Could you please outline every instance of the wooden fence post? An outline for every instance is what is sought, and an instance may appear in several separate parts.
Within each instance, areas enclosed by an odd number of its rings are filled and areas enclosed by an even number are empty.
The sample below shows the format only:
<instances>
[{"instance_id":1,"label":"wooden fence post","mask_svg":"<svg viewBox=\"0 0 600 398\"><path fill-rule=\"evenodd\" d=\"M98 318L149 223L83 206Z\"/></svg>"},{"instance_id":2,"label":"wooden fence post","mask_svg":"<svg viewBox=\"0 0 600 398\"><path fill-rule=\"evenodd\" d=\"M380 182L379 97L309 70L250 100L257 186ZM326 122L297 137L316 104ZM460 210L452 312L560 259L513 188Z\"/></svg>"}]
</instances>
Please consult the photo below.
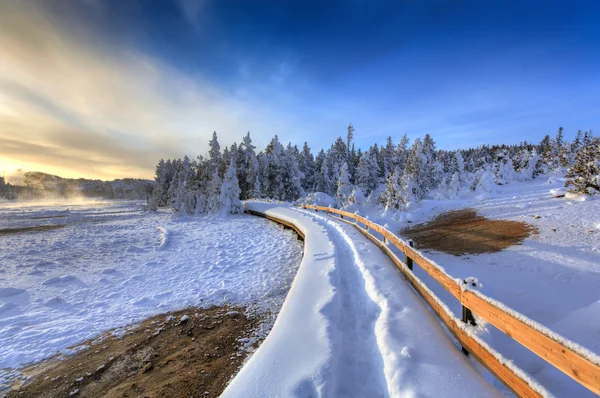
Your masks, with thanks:
<instances>
[{"instance_id":1,"label":"wooden fence post","mask_svg":"<svg viewBox=\"0 0 600 398\"><path fill-rule=\"evenodd\" d=\"M413 261L409 256L405 254L405 261L408 268L412 271L413 269ZM414 244L412 240L409 240L408 243L410 247L413 247Z\"/></svg>"},{"instance_id":2,"label":"wooden fence post","mask_svg":"<svg viewBox=\"0 0 600 398\"><path fill-rule=\"evenodd\" d=\"M477 324L472 312L470 309L463 305L462 306L462 321L465 323L470 324L473 326L477 326ZM469 351L462 347L462 351L465 355L469 355ZM465 284L469 283L465 280L463 280L463 283Z\"/></svg>"}]
</instances>

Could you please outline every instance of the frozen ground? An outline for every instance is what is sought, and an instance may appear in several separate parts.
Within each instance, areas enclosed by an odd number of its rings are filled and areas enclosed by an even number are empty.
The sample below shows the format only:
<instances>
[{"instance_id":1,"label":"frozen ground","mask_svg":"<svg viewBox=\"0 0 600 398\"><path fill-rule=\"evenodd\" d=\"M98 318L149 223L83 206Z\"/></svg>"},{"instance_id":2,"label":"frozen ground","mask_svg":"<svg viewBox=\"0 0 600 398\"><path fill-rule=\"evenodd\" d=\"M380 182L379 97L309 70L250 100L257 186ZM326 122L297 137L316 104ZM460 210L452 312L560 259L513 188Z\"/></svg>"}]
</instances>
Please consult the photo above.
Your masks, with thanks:
<instances>
[{"instance_id":1,"label":"frozen ground","mask_svg":"<svg viewBox=\"0 0 600 398\"><path fill-rule=\"evenodd\" d=\"M95 204L26 206L0 203L0 229L63 224L64 228L49 231L0 235L0 383L7 380L18 366L48 357L70 346L94 337L104 330L128 325L158 313L193 305L228 303L255 306L258 310L276 313L284 299L302 257L302 246L294 234L264 219L244 215L225 218L174 220L166 213L144 214L139 203L115 201Z\"/></svg>"},{"instance_id":2,"label":"frozen ground","mask_svg":"<svg viewBox=\"0 0 600 398\"><path fill-rule=\"evenodd\" d=\"M290 397L412 397L416 396L473 397L501 396L499 392L486 382L446 335L436 319L412 290L381 250L351 226L329 218L324 215L275 204L251 202L246 206L295 223L306 234L305 253L300 268L271 333L225 391L223 397Z\"/></svg>"},{"instance_id":3,"label":"frozen ground","mask_svg":"<svg viewBox=\"0 0 600 398\"><path fill-rule=\"evenodd\" d=\"M425 221L445 211L463 208L474 208L489 219L503 219L527 222L538 229L540 233L525 240L522 245L513 246L498 253L471 255L458 257L433 251L427 252L427 257L442 265L452 276L463 278L474 276L483 284L482 292L498 300L590 350L600 356L600 198L587 196L555 198L549 190L564 187L564 178L542 176L532 182L514 182L498 187L498 192L482 201L464 187L462 197L456 200L423 200L418 208L395 216L382 214L374 209L360 209L360 213L369 215L373 221L383 224L387 223L390 230L399 230L417 222ZM482 332L482 337L538 380L558 397L590 397L596 396L489 325ZM417 273L458 314L460 310L454 299L416 267Z\"/></svg>"}]
</instances>

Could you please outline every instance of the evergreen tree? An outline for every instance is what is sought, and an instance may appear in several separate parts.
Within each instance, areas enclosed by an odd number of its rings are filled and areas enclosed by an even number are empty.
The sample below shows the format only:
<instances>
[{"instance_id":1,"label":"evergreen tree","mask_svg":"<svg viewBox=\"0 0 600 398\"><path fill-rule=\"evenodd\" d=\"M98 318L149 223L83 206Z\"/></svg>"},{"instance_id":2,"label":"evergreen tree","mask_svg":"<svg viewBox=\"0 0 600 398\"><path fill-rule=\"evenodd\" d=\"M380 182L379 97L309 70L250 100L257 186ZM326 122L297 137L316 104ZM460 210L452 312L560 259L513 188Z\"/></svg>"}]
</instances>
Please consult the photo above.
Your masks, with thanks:
<instances>
[{"instance_id":1,"label":"evergreen tree","mask_svg":"<svg viewBox=\"0 0 600 398\"><path fill-rule=\"evenodd\" d=\"M397 152L397 157L396 162L398 166L402 169L406 168L406 161L408 154L408 148L409 140L406 134L404 134L400 142L397 147L396 154Z\"/></svg>"},{"instance_id":2,"label":"evergreen tree","mask_svg":"<svg viewBox=\"0 0 600 398\"><path fill-rule=\"evenodd\" d=\"M431 176L432 175L430 162L431 149L431 143L429 142L426 148L418 137L414 142L407 159L406 167L402 177L402 188L405 193L405 200L417 202L425 197L432 185Z\"/></svg>"},{"instance_id":3,"label":"evergreen tree","mask_svg":"<svg viewBox=\"0 0 600 398\"><path fill-rule=\"evenodd\" d=\"M397 165L394 170L386 179L386 186L385 190L381 195L379 201L384 207L386 212L394 212L401 208L405 203L404 199L401 179L403 172Z\"/></svg>"},{"instance_id":4,"label":"evergreen tree","mask_svg":"<svg viewBox=\"0 0 600 398\"><path fill-rule=\"evenodd\" d=\"M591 139L588 134L588 140L584 139L584 143L577 153L574 166L570 168L565 176L567 180L564 186L569 187L571 192L593 194L600 192L600 138Z\"/></svg>"},{"instance_id":5,"label":"evergreen tree","mask_svg":"<svg viewBox=\"0 0 600 398\"><path fill-rule=\"evenodd\" d=\"M394 145L391 137L388 137L386 141L386 146L382 148L380 153L382 158L383 168L384 168L383 173L384 177L388 177L394 171L396 166L398 162L397 157L396 147Z\"/></svg>"},{"instance_id":6,"label":"evergreen tree","mask_svg":"<svg viewBox=\"0 0 600 398\"><path fill-rule=\"evenodd\" d=\"M347 203L348 199L351 194L353 190L353 186L350 182L350 175L348 170L348 166L346 162L344 162L341 167L337 184L336 200L339 208L343 206Z\"/></svg>"},{"instance_id":7,"label":"evergreen tree","mask_svg":"<svg viewBox=\"0 0 600 398\"><path fill-rule=\"evenodd\" d=\"M266 153L261 151L257 156L258 162L257 190L259 191L259 195L254 196L262 198L267 197L268 181L268 159Z\"/></svg>"},{"instance_id":8,"label":"evergreen tree","mask_svg":"<svg viewBox=\"0 0 600 398\"><path fill-rule=\"evenodd\" d=\"M300 154L299 168L304 176L301 182L302 186L305 191L314 191L315 187L315 177L316 165L315 160L311 152L307 142L304 142L303 150Z\"/></svg>"},{"instance_id":9,"label":"evergreen tree","mask_svg":"<svg viewBox=\"0 0 600 398\"><path fill-rule=\"evenodd\" d=\"M240 191L240 199L244 200L252 198L256 198L260 197L260 188L258 180L258 160L255 152L255 148L250 137L250 131L244 137L239 147L239 168L237 169Z\"/></svg>"},{"instance_id":10,"label":"evergreen tree","mask_svg":"<svg viewBox=\"0 0 600 398\"><path fill-rule=\"evenodd\" d=\"M217 138L216 130L213 134L212 138L209 143L209 155L207 167L209 175L212 175L215 170L219 170L221 166L222 162L222 158L220 149L220 145Z\"/></svg>"},{"instance_id":11,"label":"evergreen tree","mask_svg":"<svg viewBox=\"0 0 600 398\"><path fill-rule=\"evenodd\" d=\"M343 163L348 161L348 149L342 138L338 137L337 139L327 152L326 156L326 160L328 168L329 174L328 178L333 184L332 188L334 193L337 189L337 177L338 177L340 168Z\"/></svg>"},{"instance_id":12,"label":"evergreen tree","mask_svg":"<svg viewBox=\"0 0 600 398\"><path fill-rule=\"evenodd\" d=\"M347 128L347 138L346 145L349 150L352 146L355 129L351 123L350 123L348 127Z\"/></svg>"},{"instance_id":13,"label":"evergreen tree","mask_svg":"<svg viewBox=\"0 0 600 398\"><path fill-rule=\"evenodd\" d=\"M331 180L329 175L329 171L327 161L323 161L321 168L318 174L317 183L317 192L323 192L329 195L333 195L333 184Z\"/></svg>"},{"instance_id":14,"label":"evergreen tree","mask_svg":"<svg viewBox=\"0 0 600 398\"><path fill-rule=\"evenodd\" d=\"M540 156L543 163L547 165L551 164L552 160L552 150L553 145L552 143L549 135L546 135L540 143L539 145L538 152Z\"/></svg>"},{"instance_id":15,"label":"evergreen tree","mask_svg":"<svg viewBox=\"0 0 600 398\"><path fill-rule=\"evenodd\" d=\"M239 214L243 212L244 208L239 198L241 191L239 187L235 164L235 159L232 158L229 166L226 172L220 189L220 193L218 202L215 202L215 206L210 210L214 213L224 215L231 213L232 214Z\"/></svg>"},{"instance_id":16,"label":"evergreen tree","mask_svg":"<svg viewBox=\"0 0 600 398\"><path fill-rule=\"evenodd\" d=\"M580 148L582 144L583 135L582 134L581 130L578 130L576 137L571 145L571 153L573 154L573 158ZM571 160L574 161L574 158Z\"/></svg>"},{"instance_id":17,"label":"evergreen tree","mask_svg":"<svg viewBox=\"0 0 600 398\"><path fill-rule=\"evenodd\" d=\"M0 197L5 198L7 198L8 189L7 185L3 176L0 176ZM162 159L161 160L162 162Z\"/></svg>"},{"instance_id":18,"label":"evergreen tree","mask_svg":"<svg viewBox=\"0 0 600 398\"><path fill-rule=\"evenodd\" d=\"M356 172L355 182L358 187L360 187L363 193L368 196L372 191L376 189L379 183L379 166L375 157L373 156L371 151L366 151L360 158Z\"/></svg>"}]
</instances>

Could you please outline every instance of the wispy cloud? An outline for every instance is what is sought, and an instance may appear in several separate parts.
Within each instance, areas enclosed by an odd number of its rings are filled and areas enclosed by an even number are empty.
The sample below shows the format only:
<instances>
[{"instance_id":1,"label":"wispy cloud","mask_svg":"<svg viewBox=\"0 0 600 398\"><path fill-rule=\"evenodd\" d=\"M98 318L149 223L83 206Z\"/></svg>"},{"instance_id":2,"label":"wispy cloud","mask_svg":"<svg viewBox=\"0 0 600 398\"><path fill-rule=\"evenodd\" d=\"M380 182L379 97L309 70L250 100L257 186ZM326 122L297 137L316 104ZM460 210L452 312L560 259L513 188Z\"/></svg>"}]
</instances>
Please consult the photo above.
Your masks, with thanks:
<instances>
[{"instance_id":1,"label":"wispy cloud","mask_svg":"<svg viewBox=\"0 0 600 398\"><path fill-rule=\"evenodd\" d=\"M104 178L131 176L151 177L157 158L206 153L209 135L216 128L223 143L231 143L249 129L259 129L265 138L291 124L285 115L276 115L265 105L252 97L225 93L199 76L189 76L158 60L133 49L106 45L94 32L72 26L66 27L43 9L29 2L1 2L0 7L0 87L0 164L16 163L53 170L66 175L82 175Z\"/></svg>"}]
</instances>

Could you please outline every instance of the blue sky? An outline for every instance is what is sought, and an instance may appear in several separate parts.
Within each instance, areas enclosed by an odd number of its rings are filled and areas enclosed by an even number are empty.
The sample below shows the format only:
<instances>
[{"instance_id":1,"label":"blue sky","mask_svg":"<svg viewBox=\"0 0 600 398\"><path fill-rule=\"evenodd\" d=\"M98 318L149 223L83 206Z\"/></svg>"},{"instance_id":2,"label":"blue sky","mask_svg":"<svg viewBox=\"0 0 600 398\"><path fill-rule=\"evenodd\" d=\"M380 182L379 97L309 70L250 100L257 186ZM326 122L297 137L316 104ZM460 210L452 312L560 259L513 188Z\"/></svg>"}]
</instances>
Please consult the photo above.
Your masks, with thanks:
<instances>
[{"instance_id":1,"label":"blue sky","mask_svg":"<svg viewBox=\"0 0 600 398\"><path fill-rule=\"evenodd\" d=\"M144 0L6 1L0 3L5 40L0 39L0 48L10 55L0 79L0 106L5 104L11 129L0 130L0 145L10 149L0 156L0 172L46 165L60 174L79 174L104 178L136 174L150 177L157 158L205 153L210 134L216 129L224 145L233 143L249 130L260 148L275 134L300 146L306 139L314 150L329 146L351 121L356 126L356 143L362 149L391 135L397 141L404 132L412 139L430 132L440 147L450 149L489 143L517 143L523 140L536 141L563 125L569 138L578 129L595 129L600 125L600 3L592 1L247 1L178 0L173 2ZM14 132L22 130L20 142Z\"/></svg>"}]
</instances>

